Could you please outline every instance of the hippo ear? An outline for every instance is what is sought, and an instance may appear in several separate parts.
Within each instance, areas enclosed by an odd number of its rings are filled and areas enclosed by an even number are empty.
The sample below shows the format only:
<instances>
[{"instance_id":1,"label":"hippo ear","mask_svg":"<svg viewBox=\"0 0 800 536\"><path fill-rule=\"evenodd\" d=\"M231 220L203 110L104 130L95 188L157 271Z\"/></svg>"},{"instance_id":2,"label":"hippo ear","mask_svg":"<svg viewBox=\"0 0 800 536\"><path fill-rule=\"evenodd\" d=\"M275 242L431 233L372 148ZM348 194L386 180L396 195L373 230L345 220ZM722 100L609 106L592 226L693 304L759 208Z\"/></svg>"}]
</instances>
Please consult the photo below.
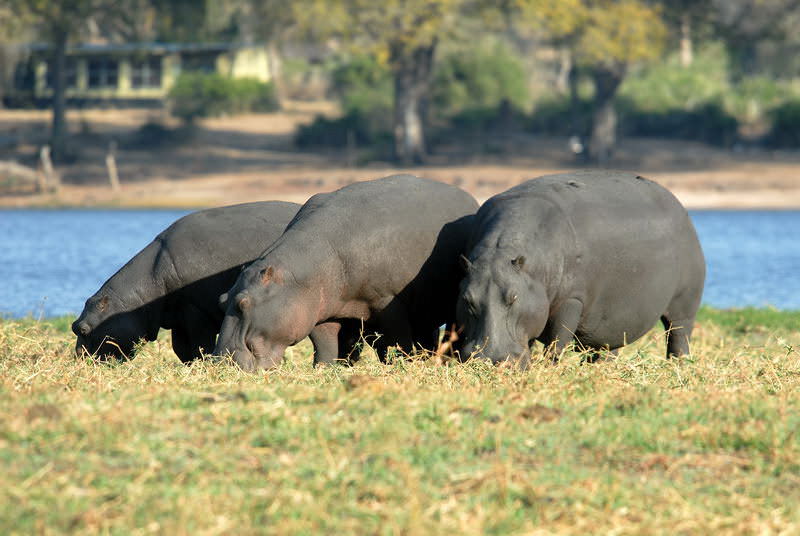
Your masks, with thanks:
<instances>
[{"instance_id":1,"label":"hippo ear","mask_svg":"<svg viewBox=\"0 0 800 536\"><path fill-rule=\"evenodd\" d=\"M462 254L459 257L460 264L464 272L468 272L472 267L472 263L467 257Z\"/></svg>"},{"instance_id":2,"label":"hippo ear","mask_svg":"<svg viewBox=\"0 0 800 536\"><path fill-rule=\"evenodd\" d=\"M260 272L261 278L261 283L264 285L268 285L273 278L275 269L271 265L264 269Z\"/></svg>"},{"instance_id":3,"label":"hippo ear","mask_svg":"<svg viewBox=\"0 0 800 536\"><path fill-rule=\"evenodd\" d=\"M228 295L228 293L225 293L219 296L219 303L218 301L219 306L222 311L226 311L227 307Z\"/></svg>"},{"instance_id":4,"label":"hippo ear","mask_svg":"<svg viewBox=\"0 0 800 536\"><path fill-rule=\"evenodd\" d=\"M520 271L524 266L526 259L524 256L521 255L511 261L512 264L517 271Z\"/></svg>"}]
</instances>

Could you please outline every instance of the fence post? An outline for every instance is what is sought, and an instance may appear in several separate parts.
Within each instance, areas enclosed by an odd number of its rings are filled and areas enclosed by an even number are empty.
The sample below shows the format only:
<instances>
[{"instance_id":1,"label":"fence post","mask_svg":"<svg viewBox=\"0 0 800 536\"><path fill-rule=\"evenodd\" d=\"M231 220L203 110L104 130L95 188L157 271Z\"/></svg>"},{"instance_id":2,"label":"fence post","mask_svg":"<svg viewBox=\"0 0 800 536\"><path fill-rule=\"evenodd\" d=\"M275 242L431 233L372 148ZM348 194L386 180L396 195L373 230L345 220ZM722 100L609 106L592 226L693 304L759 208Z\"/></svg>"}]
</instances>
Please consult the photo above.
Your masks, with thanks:
<instances>
[{"instance_id":1,"label":"fence post","mask_svg":"<svg viewBox=\"0 0 800 536\"><path fill-rule=\"evenodd\" d=\"M111 188L114 192L118 192L120 190L120 186L115 156L117 145L116 141L110 141L108 152L106 158L106 164Z\"/></svg>"},{"instance_id":2,"label":"fence post","mask_svg":"<svg viewBox=\"0 0 800 536\"><path fill-rule=\"evenodd\" d=\"M51 191L58 192L60 188L60 178L54 169L50 155L51 149L49 145L44 145L40 151L40 157L41 167L44 177L44 181Z\"/></svg>"}]
</instances>

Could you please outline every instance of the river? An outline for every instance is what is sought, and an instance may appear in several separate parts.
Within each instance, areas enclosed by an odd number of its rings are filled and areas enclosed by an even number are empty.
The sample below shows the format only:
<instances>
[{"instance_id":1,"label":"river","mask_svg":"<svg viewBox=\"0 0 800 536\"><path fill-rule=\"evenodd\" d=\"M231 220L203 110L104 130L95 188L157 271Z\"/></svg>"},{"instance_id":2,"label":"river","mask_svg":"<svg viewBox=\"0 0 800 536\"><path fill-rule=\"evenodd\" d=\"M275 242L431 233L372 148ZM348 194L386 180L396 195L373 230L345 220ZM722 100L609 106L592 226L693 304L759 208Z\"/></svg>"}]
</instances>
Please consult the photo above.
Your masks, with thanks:
<instances>
[{"instance_id":1,"label":"river","mask_svg":"<svg viewBox=\"0 0 800 536\"><path fill-rule=\"evenodd\" d=\"M0 313L12 317L32 316L38 318L80 313L86 298L93 294L102 283L164 228L187 212L180 210L13 209L0 212ZM735 211L704 210L690 211L709 265L703 303L716 307L772 306L781 309L800 309L800 211Z\"/></svg>"}]
</instances>

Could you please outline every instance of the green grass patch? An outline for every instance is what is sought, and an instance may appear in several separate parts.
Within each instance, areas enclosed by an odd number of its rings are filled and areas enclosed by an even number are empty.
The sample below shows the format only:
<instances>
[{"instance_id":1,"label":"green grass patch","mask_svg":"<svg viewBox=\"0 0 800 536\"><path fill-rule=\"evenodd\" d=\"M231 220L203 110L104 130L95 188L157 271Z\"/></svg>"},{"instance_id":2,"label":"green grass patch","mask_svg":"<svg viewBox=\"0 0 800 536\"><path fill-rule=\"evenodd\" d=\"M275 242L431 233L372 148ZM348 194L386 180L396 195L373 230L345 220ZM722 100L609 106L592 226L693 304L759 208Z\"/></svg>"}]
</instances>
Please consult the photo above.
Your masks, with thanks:
<instances>
[{"instance_id":1,"label":"green grass patch","mask_svg":"<svg viewBox=\"0 0 800 536\"><path fill-rule=\"evenodd\" d=\"M111 366L73 358L67 318L44 322L0 320L0 533L349 534L501 534L546 533L727 534L800 532L800 436L800 314L763 310L721 311L702 309L690 359L664 360L663 332L655 330L610 361L585 365L579 353L568 353L554 366L535 351L532 367L524 372L481 362L441 364L431 359L404 359L382 366L369 350L355 367L312 368L308 341L288 350L285 365L270 373L249 375L229 364L201 361L184 367L170 351L168 336L145 345L136 360Z\"/></svg>"}]
</instances>

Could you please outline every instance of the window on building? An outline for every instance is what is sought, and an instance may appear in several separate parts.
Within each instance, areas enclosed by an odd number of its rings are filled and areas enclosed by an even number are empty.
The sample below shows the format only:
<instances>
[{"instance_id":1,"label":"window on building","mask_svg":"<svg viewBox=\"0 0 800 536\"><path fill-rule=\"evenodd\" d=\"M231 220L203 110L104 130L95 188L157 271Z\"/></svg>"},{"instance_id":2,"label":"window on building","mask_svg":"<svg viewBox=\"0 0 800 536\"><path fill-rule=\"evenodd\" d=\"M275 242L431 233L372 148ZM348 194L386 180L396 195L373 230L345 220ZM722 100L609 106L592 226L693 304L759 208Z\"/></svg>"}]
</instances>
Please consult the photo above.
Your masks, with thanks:
<instances>
[{"instance_id":1,"label":"window on building","mask_svg":"<svg viewBox=\"0 0 800 536\"><path fill-rule=\"evenodd\" d=\"M67 88L75 88L77 85L77 60L74 58L66 58L65 67L65 83ZM51 90L54 86L54 62L51 60L47 62L46 83L46 87Z\"/></svg>"},{"instance_id":2,"label":"window on building","mask_svg":"<svg viewBox=\"0 0 800 536\"><path fill-rule=\"evenodd\" d=\"M135 59L131 61L131 86L134 88L157 87L161 87L162 75L162 57L149 57L151 58Z\"/></svg>"},{"instance_id":3,"label":"window on building","mask_svg":"<svg viewBox=\"0 0 800 536\"><path fill-rule=\"evenodd\" d=\"M97 58L88 60L88 84L90 88L107 88L111 87L116 88L118 80L118 64L117 60L105 58Z\"/></svg>"},{"instance_id":4,"label":"window on building","mask_svg":"<svg viewBox=\"0 0 800 536\"><path fill-rule=\"evenodd\" d=\"M211 73L216 72L216 62L217 54L209 53L186 53L182 55L181 62L181 69L184 71L189 71Z\"/></svg>"},{"instance_id":5,"label":"window on building","mask_svg":"<svg viewBox=\"0 0 800 536\"><path fill-rule=\"evenodd\" d=\"M24 61L26 62L21 62L16 66L14 74L14 88L18 90L33 90L35 86L35 72L34 63L30 61Z\"/></svg>"}]
</instances>

